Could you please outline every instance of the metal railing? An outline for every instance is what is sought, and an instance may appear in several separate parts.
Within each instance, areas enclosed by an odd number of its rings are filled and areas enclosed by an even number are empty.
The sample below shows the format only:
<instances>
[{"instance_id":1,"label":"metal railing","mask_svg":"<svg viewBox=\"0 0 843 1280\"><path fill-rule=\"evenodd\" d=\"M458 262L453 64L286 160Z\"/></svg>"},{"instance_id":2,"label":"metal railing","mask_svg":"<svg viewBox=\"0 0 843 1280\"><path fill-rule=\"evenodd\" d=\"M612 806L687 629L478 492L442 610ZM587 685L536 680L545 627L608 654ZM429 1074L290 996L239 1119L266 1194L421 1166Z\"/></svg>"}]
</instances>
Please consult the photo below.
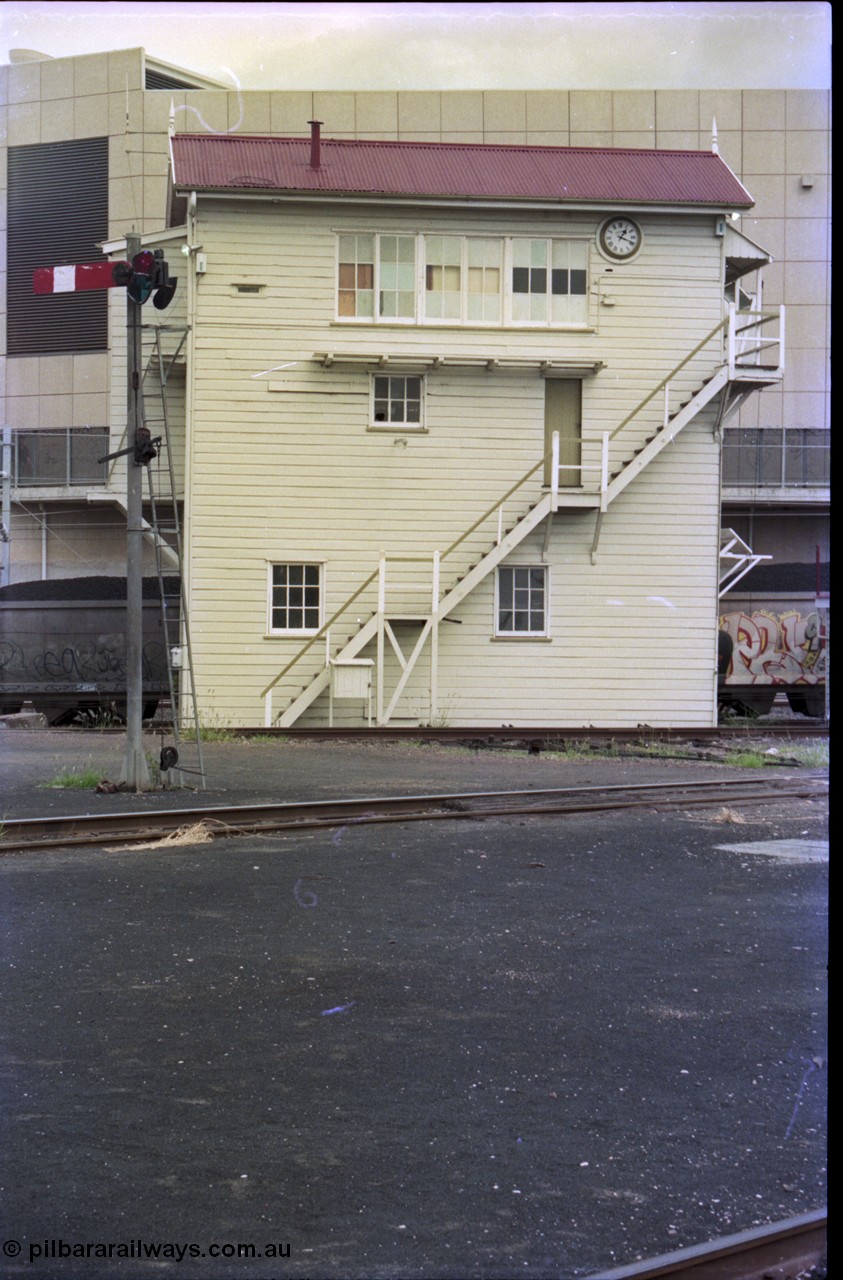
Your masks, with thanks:
<instances>
[{"instance_id":1,"label":"metal railing","mask_svg":"<svg viewBox=\"0 0 843 1280\"><path fill-rule=\"evenodd\" d=\"M779 374L784 372L785 352L785 309L782 305L774 311L737 311L734 304L730 304L727 333L727 357L730 377L734 377L737 368L769 368Z\"/></svg>"},{"instance_id":2,"label":"metal railing","mask_svg":"<svg viewBox=\"0 0 843 1280\"><path fill-rule=\"evenodd\" d=\"M824 429L804 428L727 428L724 433L723 448L723 485L727 488L788 488L793 489L828 488L830 484L830 432Z\"/></svg>"},{"instance_id":3,"label":"metal railing","mask_svg":"<svg viewBox=\"0 0 843 1280\"><path fill-rule=\"evenodd\" d=\"M735 309L731 307L730 314L720 322L647 394L610 434L610 440L614 440L641 412L660 393L664 396L668 395L670 384L685 367L711 342L727 327L734 324ZM718 365L721 361L722 352L718 350Z\"/></svg>"},{"instance_id":4,"label":"metal railing","mask_svg":"<svg viewBox=\"0 0 843 1280\"><path fill-rule=\"evenodd\" d=\"M21 488L38 487L105 486L107 480L106 464L98 460L108 451L109 427L86 427L30 430L16 430L12 432L12 486Z\"/></svg>"}]
</instances>

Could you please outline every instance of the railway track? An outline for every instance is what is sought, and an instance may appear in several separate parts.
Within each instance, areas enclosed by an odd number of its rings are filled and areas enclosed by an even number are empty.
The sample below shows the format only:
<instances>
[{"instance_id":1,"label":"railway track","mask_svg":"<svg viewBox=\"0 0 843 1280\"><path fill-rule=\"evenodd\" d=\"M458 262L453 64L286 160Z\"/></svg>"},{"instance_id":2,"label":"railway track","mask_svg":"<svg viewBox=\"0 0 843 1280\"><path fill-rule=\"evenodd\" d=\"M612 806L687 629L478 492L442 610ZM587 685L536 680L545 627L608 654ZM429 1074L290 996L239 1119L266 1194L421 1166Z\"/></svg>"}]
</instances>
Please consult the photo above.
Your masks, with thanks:
<instances>
[{"instance_id":1,"label":"railway track","mask_svg":"<svg viewBox=\"0 0 843 1280\"><path fill-rule=\"evenodd\" d=\"M238 727L225 731L232 739L256 737L296 741L416 741L466 745L477 749L538 744L546 750L560 749L567 743L607 743L630 744L665 743L710 745L719 742L729 743L771 738L799 740L829 736L829 721L793 720L723 724L715 727L691 727L653 728L643 725L632 728L597 728L589 726L576 728L499 726L493 727L447 727L393 726L350 728L284 728L257 726ZM76 724L67 727L67 731L95 733L100 736L125 734L125 726L98 727L87 730ZM168 721L149 726L149 733L168 728Z\"/></svg>"},{"instance_id":2,"label":"railway track","mask_svg":"<svg viewBox=\"0 0 843 1280\"><path fill-rule=\"evenodd\" d=\"M224 837L394 822L478 819L520 816L578 815L641 808L664 810L732 804L763 803L787 799L822 799L829 794L826 778L805 775L761 781L755 778L587 787L381 797L307 802L166 809L139 814L126 812L8 820L0 832L0 854L84 845L143 842L165 838L200 823L211 836Z\"/></svg>"},{"instance_id":3,"label":"railway track","mask_svg":"<svg viewBox=\"0 0 843 1280\"><path fill-rule=\"evenodd\" d=\"M293 741L342 742L365 741L401 741L442 742L481 749L508 746L540 745L543 750L559 750L568 742L647 744L647 742L695 742L708 746L716 742L748 741L771 737L798 740L829 736L829 721L781 721L770 723L719 724L712 728L652 728L647 724L640 724L635 728L596 728L589 726L579 728L519 727L504 723L493 728L396 726L392 724L371 728L235 728L229 731L233 737L270 736Z\"/></svg>"},{"instance_id":4,"label":"railway track","mask_svg":"<svg viewBox=\"0 0 843 1280\"><path fill-rule=\"evenodd\" d=\"M624 1267L602 1272L590 1280L653 1280L657 1277L684 1276L694 1280L796 1280L800 1277L826 1276L827 1216L824 1209L793 1218Z\"/></svg>"}]
</instances>

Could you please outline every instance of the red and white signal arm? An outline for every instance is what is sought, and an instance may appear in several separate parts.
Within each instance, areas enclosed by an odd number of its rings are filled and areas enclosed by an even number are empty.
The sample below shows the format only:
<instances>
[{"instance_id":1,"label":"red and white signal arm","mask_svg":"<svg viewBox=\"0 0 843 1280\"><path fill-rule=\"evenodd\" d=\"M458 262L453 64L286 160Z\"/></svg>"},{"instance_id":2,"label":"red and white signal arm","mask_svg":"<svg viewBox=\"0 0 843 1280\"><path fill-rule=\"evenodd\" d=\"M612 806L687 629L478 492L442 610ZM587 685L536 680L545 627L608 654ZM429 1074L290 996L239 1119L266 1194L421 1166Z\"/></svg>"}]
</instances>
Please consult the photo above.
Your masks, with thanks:
<instances>
[{"instance_id":1,"label":"red and white signal arm","mask_svg":"<svg viewBox=\"0 0 843 1280\"><path fill-rule=\"evenodd\" d=\"M35 294L50 294L94 290L115 287L125 287L132 278L132 265L127 262L98 262L94 263L48 267L36 269L33 274L33 290Z\"/></svg>"}]
</instances>

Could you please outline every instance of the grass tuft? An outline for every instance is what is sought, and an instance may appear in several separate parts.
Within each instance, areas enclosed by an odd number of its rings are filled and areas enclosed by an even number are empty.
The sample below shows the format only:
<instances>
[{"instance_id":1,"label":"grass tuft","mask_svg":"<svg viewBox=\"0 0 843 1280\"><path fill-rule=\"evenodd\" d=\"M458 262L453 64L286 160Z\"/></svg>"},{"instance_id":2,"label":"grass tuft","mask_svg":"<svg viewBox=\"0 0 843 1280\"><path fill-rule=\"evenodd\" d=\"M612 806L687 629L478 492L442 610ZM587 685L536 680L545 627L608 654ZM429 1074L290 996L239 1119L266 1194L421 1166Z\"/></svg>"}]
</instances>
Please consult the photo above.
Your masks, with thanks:
<instances>
[{"instance_id":1,"label":"grass tuft","mask_svg":"<svg viewBox=\"0 0 843 1280\"><path fill-rule=\"evenodd\" d=\"M73 770L64 771L51 780L39 784L42 788L57 789L95 789L103 777L102 772L92 769L88 769L80 772Z\"/></svg>"},{"instance_id":2,"label":"grass tuft","mask_svg":"<svg viewBox=\"0 0 843 1280\"><path fill-rule=\"evenodd\" d=\"M787 748L788 756L796 759L803 766L807 768L826 769L830 768L830 749L828 740L817 744L801 743L794 744L789 743Z\"/></svg>"}]
</instances>

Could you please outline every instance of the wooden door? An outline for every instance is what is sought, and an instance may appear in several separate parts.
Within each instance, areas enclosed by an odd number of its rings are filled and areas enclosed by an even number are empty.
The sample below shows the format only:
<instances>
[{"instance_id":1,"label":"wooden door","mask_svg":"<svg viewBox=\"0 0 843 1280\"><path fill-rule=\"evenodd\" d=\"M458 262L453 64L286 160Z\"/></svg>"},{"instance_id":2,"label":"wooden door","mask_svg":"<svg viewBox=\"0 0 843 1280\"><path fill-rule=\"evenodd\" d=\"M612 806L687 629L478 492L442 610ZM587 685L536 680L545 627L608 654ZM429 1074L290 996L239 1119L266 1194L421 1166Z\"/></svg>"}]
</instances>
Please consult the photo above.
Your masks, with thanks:
<instances>
[{"instance_id":1,"label":"wooden door","mask_svg":"<svg viewBox=\"0 0 843 1280\"><path fill-rule=\"evenodd\" d=\"M582 451L582 380L572 378L547 378L545 382L545 451L549 454L552 443L552 433L558 430L560 441L560 468L559 487L580 487L582 483L581 463ZM548 486L551 482L551 468L549 458L545 465L544 483Z\"/></svg>"}]
</instances>

